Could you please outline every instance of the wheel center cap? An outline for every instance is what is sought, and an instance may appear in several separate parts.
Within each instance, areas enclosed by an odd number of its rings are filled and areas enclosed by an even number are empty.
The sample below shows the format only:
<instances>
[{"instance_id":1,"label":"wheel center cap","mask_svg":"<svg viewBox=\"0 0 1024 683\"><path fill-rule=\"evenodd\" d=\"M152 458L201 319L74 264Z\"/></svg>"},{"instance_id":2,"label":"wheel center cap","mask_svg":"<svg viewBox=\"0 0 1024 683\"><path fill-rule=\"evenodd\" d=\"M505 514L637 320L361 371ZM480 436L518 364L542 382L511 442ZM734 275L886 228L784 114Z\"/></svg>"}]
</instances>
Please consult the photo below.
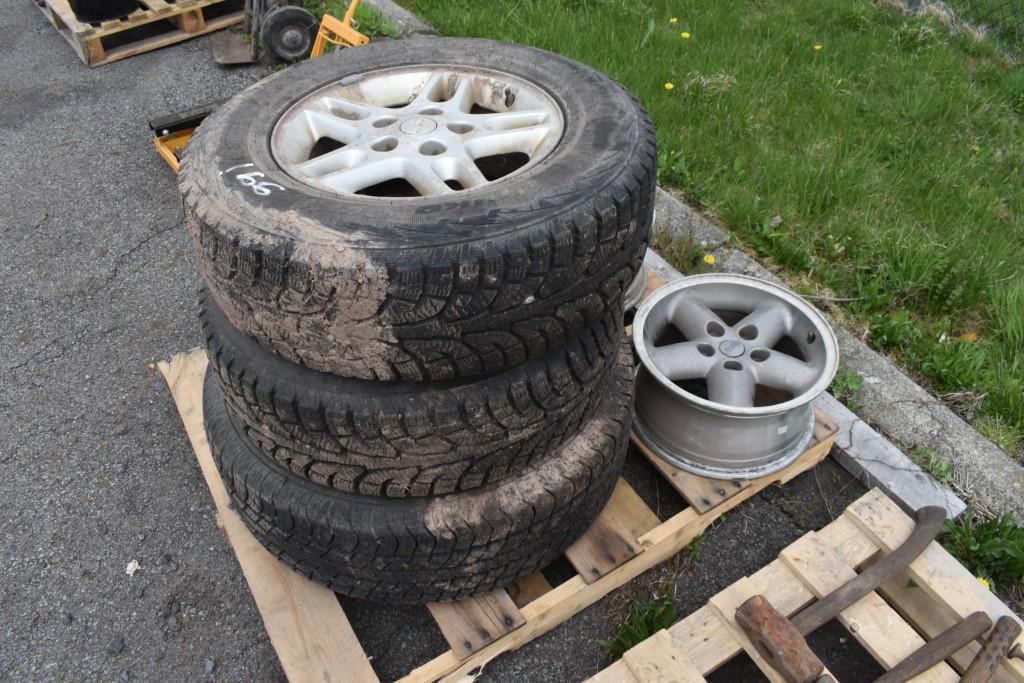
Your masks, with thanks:
<instances>
[{"instance_id":1,"label":"wheel center cap","mask_svg":"<svg viewBox=\"0 0 1024 683\"><path fill-rule=\"evenodd\" d=\"M433 120L429 118L416 116L406 120L398 127L402 132L408 135L423 135L434 131L437 127L437 123Z\"/></svg>"},{"instance_id":2,"label":"wheel center cap","mask_svg":"<svg viewBox=\"0 0 1024 683\"><path fill-rule=\"evenodd\" d=\"M290 28L282 34L282 42L288 49L295 49L301 46L303 42L304 36L303 32L296 28Z\"/></svg>"},{"instance_id":3,"label":"wheel center cap","mask_svg":"<svg viewBox=\"0 0 1024 683\"><path fill-rule=\"evenodd\" d=\"M741 342L733 340L724 340L719 345L719 350L724 355L731 358L736 358L742 356L745 352L745 346Z\"/></svg>"}]
</instances>

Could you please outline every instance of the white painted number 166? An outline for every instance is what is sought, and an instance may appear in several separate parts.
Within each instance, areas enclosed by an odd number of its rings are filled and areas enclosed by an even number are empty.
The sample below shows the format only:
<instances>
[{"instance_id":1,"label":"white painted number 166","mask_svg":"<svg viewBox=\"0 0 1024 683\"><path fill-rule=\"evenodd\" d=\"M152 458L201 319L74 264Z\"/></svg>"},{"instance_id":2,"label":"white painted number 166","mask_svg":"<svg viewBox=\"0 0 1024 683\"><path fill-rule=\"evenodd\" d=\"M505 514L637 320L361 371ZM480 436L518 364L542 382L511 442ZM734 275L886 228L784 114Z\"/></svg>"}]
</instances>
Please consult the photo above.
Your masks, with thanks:
<instances>
[{"instance_id":1,"label":"white painted number 166","mask_svg":"<svg viewBox=\"0 0 1024 683\"><path fill-rule=\"evenodd\" d=\"M244 186L252 188L253 193L260 196L269 196L274 189L281 190L286 189L280 184L258 180L266 176L263 172L255 171L246 173L239 174L234 177ZM255 164L244 164L227 169L226 174L239 169L253 166Z\"/></svg>"}]
</instances>

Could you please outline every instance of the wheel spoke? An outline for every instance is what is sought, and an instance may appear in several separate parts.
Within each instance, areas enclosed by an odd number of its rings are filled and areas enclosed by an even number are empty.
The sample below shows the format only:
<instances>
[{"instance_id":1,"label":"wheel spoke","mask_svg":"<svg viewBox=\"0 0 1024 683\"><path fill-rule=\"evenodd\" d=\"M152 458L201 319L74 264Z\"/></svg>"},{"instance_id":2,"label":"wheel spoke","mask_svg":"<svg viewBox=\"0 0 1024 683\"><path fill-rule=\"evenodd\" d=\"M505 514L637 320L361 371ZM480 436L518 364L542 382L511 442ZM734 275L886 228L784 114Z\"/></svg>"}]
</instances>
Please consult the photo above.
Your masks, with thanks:
<instances>
[{"instance_id":1,"label":"wheel spoke","mask_svg":"<svg viewBox=\"0 0 1024 683\"><path fill-rule=\"evenodd\" d=\"M542 110L530 110L528 111L517 111L487 114L480 114L474 115L472 121L476 123L481 129L494 131L516 129L539 125L545 123L549 118L549 113Z\"/></svg>"},{"instance_id":2,"label":"wheel spoke","mask_svg":"<svg viewBox=\"0 0 1024 683\"><path fill-rule=\"evenodd\" d=\"M403 177L403 171L400 159L381 159L362 164L349 169L325 175L318 179L320 184L330 189L341 192L355 193L366 188L386 181Z\"/></svg>"},{"instance_id":3,"label":"wheel spoke","mask_svg":"<svg viewBox=\"0 0 1024 683\"><path fill-rule=\"evenodd\" d=\"M404 178L423 196L438 196L452 193L454 190L446 184L444 179L436 173L430 164L417 162L405 163Z\"/></svg>"},{"instance_id":4,"label":"wheel spoke","mask_svg":"<svg viewBox=\"0 0 1024 683\"><path fill-rule=\"evenodd\" d=\"M793 319L791 309L780 301L770 301L760 305L753 311L733 326L736 331L741 333L745 330L751 330L754 335L748 337L741 334L744 338L755 339L759 345L765 348L772 348L788 333L792 325Z\"/></svg>"},{"instance_id":5,"label":"wheel spoke","mask_svg":"<svg viewBox=\"0 0 1024 683\"><path fill-rule=\"evenodd\" d=\"M361 148L345 147L314 158L298 166L298 170L307 177L318 177L352 168L361 163L367 156L367 152Z\"/></svg>"},{"instance_id":6,"label":"wheel spoke","mask_svg":"<svg viewBox=\"0 0 1024 683\"><path fill-rule=\"evenodd\" d=\"M745 366L732 361L725 361L714 366L707 374L708 398L714 402L735 407L752 407L754 402L755 384L753 375ZM738 369L730 369L729 363L735 363Z\"/></svg>"},{"instance_id":7,"label":"wheel spoke","mask_svg":"<svg viewBox=\"0 0 1024 683\"><path fill-rule=\"evenodd\" d=\"M819 373L812 365L788 355L773 350L767 359L754 365L758 383L776 389L788 392L796 396L810 389L818 379Z\"/></svg>"},{"instance_id":8,"label":"wheel spoke","mask_svg":"<svg viewBox=\"0 0 1024 683\"><path fill-rule=\"evenodd\" d=\"M361 130L350 122L315 110L308 110L305 114L313 144L322 137L330 138L342 143L349 144L356 142L364 135Z\"/></svg>"},{"instance_id":9,"label":"wheel spoke","mask_svg":"<svg viewBox=\"0 0 1024 683\"><path fill-rule=\"evenodd\" d=\"M696 298L687 296L678 298L670 318L672 323L687 339L692 341L710 339L716 339L722 335L711 335L708 330L710 324L715 323L723 333L727 327L720 317L716 314L705 304Z\"/></svg>"},{"instance_id":10,"label":"wheel spoke","mask_svg":"<svg viewBox=\"0 0 1024 683\"><path fill-rule=\"evenodd\" d=\"M413 105L421 105L428 102L437 103L440 97L446 88L450 75L444 72L438 72L430 75L408 106Z\"/></svg>"},{"instance_id":11,"label":"wheel spoke","mask_svg":"<svg viewBox=\"0 0 1024 683\"><path fill-rule=\"evenodd\" d=\"M518 152L531 155L544 140L552 130L546 126L531 127L497 131L481 132L467 140L465 144L466 151L472 158L476 159L481 157Z\"/></svg>"},{"instance_id":12,"label":"wheel spoke","mask_svg":"<svg viewBox=\"0 0 1024 683\"><path fill-rule=\"evenodd\" d=\"M701 353L696 342L684 342L654 348L650 353L652 361L661 373L673 381L702 378L706 376L715 363L715 359Z\"/></svg>"},{"instance_id":13,"label":"wheel spoke","mask_svg":"<svg viewBox=\"0 0 1024 683\"><path fill-rule=\"evenodd\" d=\"M472 76L466 75L461 75L458 80L454 93L447 103L449 108L462 113L469 113L474 103L473 85L475 80Z\"/></svg>"},{"instance_id":14,"label":"wheel spoke","mask_svg":"<svg viewBox=\"0 0 1024 683\"><path fill-rule=\"evenodd\" d=\"M374 114L380 112L382 108L340 97L328 96L320 99L312 104L312 110L350 122L354 125L359 121L367 119Z\"/></svg>"}]
</instances>

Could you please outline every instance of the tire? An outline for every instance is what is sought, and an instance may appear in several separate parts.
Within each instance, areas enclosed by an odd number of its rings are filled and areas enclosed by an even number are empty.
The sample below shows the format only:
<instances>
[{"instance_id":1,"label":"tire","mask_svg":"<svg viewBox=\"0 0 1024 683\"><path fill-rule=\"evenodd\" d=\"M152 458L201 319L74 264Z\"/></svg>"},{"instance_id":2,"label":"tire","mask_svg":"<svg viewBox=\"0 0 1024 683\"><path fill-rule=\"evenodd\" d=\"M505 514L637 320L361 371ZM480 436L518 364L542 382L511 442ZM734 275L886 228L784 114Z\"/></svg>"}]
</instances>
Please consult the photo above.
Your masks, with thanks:
<instances>
[{"instance_id":1,"label":"tire","mask_svg":"<svg viewBox=\"0 0 1024 683\"><path fill-rule=\"evenodd\" d=\"M229 416L220 388L211 370L204 385L204 412L206 429L216 463L237 510L248 527L269 550L296 570L342 594L381 602L414 604L461 599L506 585L551 563L589 527L611 495L626 453L632 405L632 370L625 345L601 407L573 440L520 475L474 491L431 498L381 499L344 493L314 484L288 471L249 444L239 426Z\"/></svg>"},{"instance_id":2,"label":"tire","mask_svg":"<svg viewBox=\"0 0 1024 683\"><path fill-rule=\"evenodd\" d=\"M260 43L265 54L274 62L287 62L307 58L312 50L319 22L310 12L299 6L282 5L272 8L265 14L260 23Z\"/></svg>"},{"instance_id":3,"label":"tire","mask_svg":"<svg viewBox=\"0 0 1024 683\"><path fill-rule=\"evenodd\" d=\"M577 336L572 342L524 365L489 378L428 383L384 383L342 378L301 367L273 355L235 329L205 292L200 296L200 317L211 367L218 377L230 411L264 453L298 475L345 492L394 497L438 495L467 490L511 476L565 443L592 415L602 398L623 334L620 316L612 313Z\"/></svg>"},{"instance_id":4,"label":"tire","mask_svg":"<svg viewBox=\"0 0 1024 683\"><path fill-rule=\"evenodd\" d=\"M588 67L537 49L473 39L411 39L379 42L301 63L252 85L204 121L189 144L179 176L189 230L198 253L199 267L211 294L232 324L269 350L306 367L346 377L384 381L443 380L493 374L538 357L569 341L611 309L621 309L621 295L641 265L652 217L656 153L652 123L637 102L619 85ZM328 192L292 178L271 153L271 133L282 111L324 84L384 69L421 63L499 70L536 85L555 101L566 124L559 144L542 160L510 176L467 191L432 198L394 199Z\"/></svg>"}]
</instances>

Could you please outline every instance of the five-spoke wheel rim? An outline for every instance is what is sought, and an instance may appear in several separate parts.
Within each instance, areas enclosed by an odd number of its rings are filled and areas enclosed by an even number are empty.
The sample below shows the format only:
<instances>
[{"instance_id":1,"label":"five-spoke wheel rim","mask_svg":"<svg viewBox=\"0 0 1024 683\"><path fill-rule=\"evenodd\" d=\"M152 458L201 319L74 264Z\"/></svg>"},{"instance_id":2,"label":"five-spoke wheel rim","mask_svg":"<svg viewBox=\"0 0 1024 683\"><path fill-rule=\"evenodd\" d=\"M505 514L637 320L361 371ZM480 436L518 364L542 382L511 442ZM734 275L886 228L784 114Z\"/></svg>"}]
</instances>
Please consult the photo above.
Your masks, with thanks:
<instances>
[{"instance_id":1,"label":"five-spoke wheel rim","mask_svg":"<svg viewBox=\"0 0 1024 683\"><path fill-rule=\"evenodd\" d=\"M271 151L278 164L292 177L305 184L333 193L388 198L435 197L476 190L517 174L537 164L559 144L565 125L561 109L545 90L517 76L493 70L450 66L416 66L347 77L318 89L293 104L278 120L271 135Z\"/></svg>"},{"instance_id":2,"label":"five-spoke wheel rim","mask_svg":"<svg viewBox=\"0 0 1024 683\"><path fill-rule=\"evenodd\" d=\"M738 275L716 274L684 278L658 289L640 306L633 323L634 342L639 360L635 430L651 450L681 468L709 478L748 479L771 474L795 460L811 441L814 422L812 401L829 386L838 365L838 348L833 331L818 311L789 291L758 279Z\"/></svg>"}]
</instances>

